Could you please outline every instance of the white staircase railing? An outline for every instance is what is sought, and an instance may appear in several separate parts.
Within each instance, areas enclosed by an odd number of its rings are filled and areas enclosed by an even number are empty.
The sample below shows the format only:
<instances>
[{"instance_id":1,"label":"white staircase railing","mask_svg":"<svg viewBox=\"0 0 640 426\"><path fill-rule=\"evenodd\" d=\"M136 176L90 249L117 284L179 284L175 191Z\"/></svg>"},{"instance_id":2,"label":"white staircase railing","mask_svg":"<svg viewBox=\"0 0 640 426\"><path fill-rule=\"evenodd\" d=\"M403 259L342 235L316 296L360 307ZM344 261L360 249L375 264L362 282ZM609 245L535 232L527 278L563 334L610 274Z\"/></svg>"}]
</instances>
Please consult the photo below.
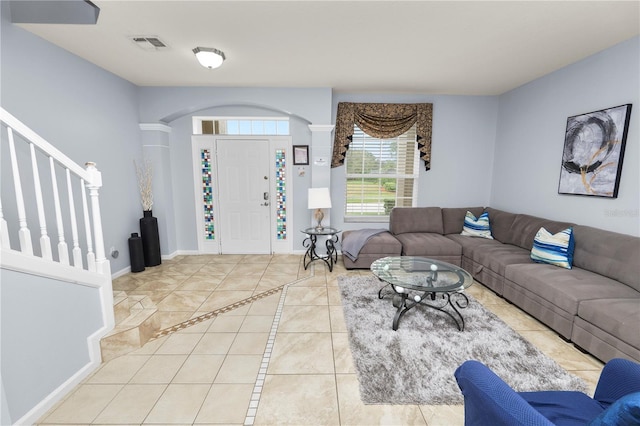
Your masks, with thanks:
<instances>
[{"instance_id":1,"label":"white staircase railing","mask_svg":"<svg viewBox=\"0 0 640 426\"><path fill-rule=\"evenodd\" d=\"M113 318L110 264L105 255L99 200L99 190L102 186L101 174L94 163L86 163L86 168L81 167L4 109L0 107L0 120L2 124L2 154L9 153L8 158L2 159L2 196L0 200L0 264L4 268L45 276L100 288L104 306L105 328L113 328ZM49 224L54 224L52 228L57 240L56 248L52 250ZM32 230L39 234L32 237ZM37 219L38 227L33 225Z\"/></svg>"}]
</instances>

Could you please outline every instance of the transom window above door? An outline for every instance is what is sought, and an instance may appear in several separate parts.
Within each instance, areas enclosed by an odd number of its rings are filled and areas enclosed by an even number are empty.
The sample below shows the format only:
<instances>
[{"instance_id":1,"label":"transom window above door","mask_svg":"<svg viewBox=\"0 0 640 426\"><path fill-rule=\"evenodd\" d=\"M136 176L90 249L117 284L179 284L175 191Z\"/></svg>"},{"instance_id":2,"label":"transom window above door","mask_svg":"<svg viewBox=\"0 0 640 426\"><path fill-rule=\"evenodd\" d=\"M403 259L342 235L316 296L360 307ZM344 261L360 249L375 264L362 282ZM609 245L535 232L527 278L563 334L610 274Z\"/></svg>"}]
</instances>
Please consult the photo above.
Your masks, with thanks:
<instances>
[{"instance_id":1,"label":"transom window above door","mask_svg":"<svg viewBox=\"0 0 640 426\"><path fill-rule=\"evenodd\" d=\"M418 181L419 152L416 148L416 126L411 127L408 131L396 137L385 139L375 138L367 135L355 124L352 140L345 155L346 175L346 184L345 221L387 221L392 207L411 207L415 205Z\"/></svg>"},{"instance_id":2,"label":"transom window above door","mask_svg":"<svg viewBox=\"0 0 640 426\"><path fill-rule=\"evenodd\" d=\"M271 136L280 135L290 135L289 118L271 117L266 118L254 117L250 118L244 117L240 118L230 117L193 117L193 134L239 135L243 136L254 135L267 135Z\"/></svg>"}]
</instances>

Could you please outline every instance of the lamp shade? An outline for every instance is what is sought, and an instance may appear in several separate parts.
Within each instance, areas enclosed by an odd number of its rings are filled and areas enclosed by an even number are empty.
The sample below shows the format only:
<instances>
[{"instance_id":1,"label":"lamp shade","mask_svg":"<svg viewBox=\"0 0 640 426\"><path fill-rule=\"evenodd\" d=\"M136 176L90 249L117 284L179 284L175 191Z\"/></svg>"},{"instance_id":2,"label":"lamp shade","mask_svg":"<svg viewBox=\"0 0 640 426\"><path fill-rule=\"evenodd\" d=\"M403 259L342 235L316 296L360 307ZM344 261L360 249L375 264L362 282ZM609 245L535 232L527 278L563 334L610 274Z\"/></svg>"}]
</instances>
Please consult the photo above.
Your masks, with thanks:
<instances>
[{"instance_id":1,"label":"lamp shade","mask_svg":"<svg viewBox=\"0 0 640 426\"><path fill-rule=\"evenodd\" d=\"M309 188L308 193L308 209L315 209L330 208L332 207L330 195L329 188Z\"/></svg>"},{"instance_id":2,"label":"lamp shade","mask_svg":"<svg viewBox=\"0 0 640 426\"><path fill-rule=\"evenodd\" d=\"M223 52L217 49L213 48L199 47L195 47L193 51L197 59L202 66L211 69L221 66L226 58Z\"/></svg>"}]
</instances>

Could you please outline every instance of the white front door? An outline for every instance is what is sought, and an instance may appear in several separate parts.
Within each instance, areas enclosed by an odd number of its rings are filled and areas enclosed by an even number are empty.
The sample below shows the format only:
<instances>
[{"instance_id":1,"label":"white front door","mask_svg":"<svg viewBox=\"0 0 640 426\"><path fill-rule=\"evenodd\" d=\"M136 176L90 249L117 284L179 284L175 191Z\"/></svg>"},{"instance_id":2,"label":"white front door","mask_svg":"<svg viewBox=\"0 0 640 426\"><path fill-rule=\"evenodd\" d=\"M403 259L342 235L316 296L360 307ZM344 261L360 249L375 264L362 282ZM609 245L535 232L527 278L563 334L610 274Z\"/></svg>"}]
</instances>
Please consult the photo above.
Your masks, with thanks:
<instances>
[{"instance_id":1,"label":"white front door","mask_svg":"<svg viewBox=\"0 0 640 426\"><path fill-rule=\"evenodd\" d=\"M271 201L270 184L269 141L252 139L217 139L217 162L219 202L221 207L218 218L221 254L243 253L271 254L270 223Z\"/></svg>"}]
</instances>

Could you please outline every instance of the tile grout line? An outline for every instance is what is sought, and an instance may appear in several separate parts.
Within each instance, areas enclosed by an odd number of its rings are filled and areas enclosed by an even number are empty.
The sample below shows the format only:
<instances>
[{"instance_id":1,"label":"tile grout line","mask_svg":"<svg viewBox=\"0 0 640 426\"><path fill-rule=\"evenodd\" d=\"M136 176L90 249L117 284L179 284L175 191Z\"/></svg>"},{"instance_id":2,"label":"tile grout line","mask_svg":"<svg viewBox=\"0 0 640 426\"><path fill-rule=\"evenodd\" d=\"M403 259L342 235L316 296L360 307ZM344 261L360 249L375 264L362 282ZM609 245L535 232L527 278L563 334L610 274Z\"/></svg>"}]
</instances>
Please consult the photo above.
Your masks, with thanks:
<instances>
[{"instance_id":1,"label":"tile grout line","mask_svg":"<svg viewBox=\"0 0 640 426\"><path fill-rule=\"evenodd\" d=\"M277 330L279 326L285 299L287 294L288 287L311 277L315 276L315 267L312 266L311 275L283 285L282 291L276 312L273 320L272 325L257 377L255 382L246 416L244 422L244 426L253 426L255 421L258 407L265 381L268 367L270 361Z\"/></svg>"},{"instance_id":2,"label":"tile grout line","mask_svg":"<svg viewBox=\"0 0 640 426\"><path fill-rule=\"evenodd\" d=\"M218 316L220 314L234 310L247 304L277 293L283 289L288 283L274 288L258 294L204 314L167 328L160 330L154 334L151 340L170 335L176 332L197 324Z\"/></svg>"}]
</instances>

